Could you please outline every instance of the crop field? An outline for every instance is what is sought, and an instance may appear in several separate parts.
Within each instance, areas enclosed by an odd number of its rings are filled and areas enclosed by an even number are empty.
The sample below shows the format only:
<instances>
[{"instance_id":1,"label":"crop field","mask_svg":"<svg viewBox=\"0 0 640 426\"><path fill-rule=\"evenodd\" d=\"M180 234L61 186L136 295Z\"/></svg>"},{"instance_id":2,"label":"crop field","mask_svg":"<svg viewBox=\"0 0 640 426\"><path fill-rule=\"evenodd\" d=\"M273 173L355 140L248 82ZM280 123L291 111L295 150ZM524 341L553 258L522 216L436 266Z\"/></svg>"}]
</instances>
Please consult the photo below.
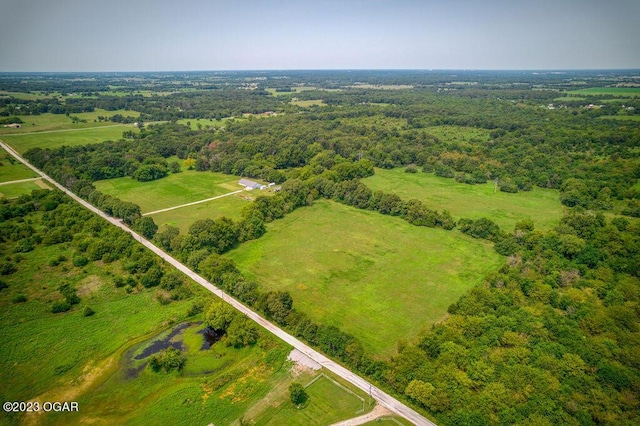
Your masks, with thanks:
<instances>
[{"instance_id":1,"label":"crop field","mask_svg":"<svg viewBox=\"0 0 640 426\"><path fill-rule=\"evenodd\" d=\"M140 182L130 177L124 177L94 182L97 189L126 201L130 201L139 205L143 213L154 211L214 197L242 189L238 183L239 177L212 172L199 172L192 170L188 170L178 173L173 173L164 178L147 182Z\"/></svg>"},{"instance_id":2,"label":"crop field","mask_svg":"<svg viewBox=\"0 0 640 426\"><path fill-rule=\"evenodd\" d=\"M483 217L493 220L505 231L513 230L515 223L524 219L532 219L538 229L549 229L558 223L563 213L563 208L559 200L558 191L536 188L531 191L513 194L496 191L493 182L476 185L459 183L452 179L438 177L430 173L405 173L403 169L384 170L376 168L375 175L362 180L373 191L381 190L394 193L407 200L413 198L421 200L430 208L438 210L449 210L455 219L464 218L476 219Z\"/></svg>"},{"instance_id":3,"label":"crop field","mask_svg":"<svg viewBox=\"0 0 640 426\"><path fill-rule=\"evenodd\" d=\"M481 282L484 275L497 267L502 259L487 242L469 238L458 232L412 226L403 220L322 200L307 208L302 208L268 225L268 232L258 240L246 242L228 254L248 277L255 280L267 289L289 291L294 299L294 306L318 322L337 326L359 338L370 352L383 356L392 355L398 339L412 339L424 328L443 318L449 305L457 300L465 291Z\"/></svg>"},{"instance_id":4,"label":"crop field","mask_svg":"<svg viewBox=\"0 0 640 426\"><path fill-rule=\"evenodd\" d=\"M640 97L640 87L591 87L593 88L582 89L566 92L567 94L588 95L598 96L599 95L610 95L624 97Z\"/></svg>"},{"instance_id":5,"label":"crop field","mask_svg":"<svg viewBox=\"0 0 640 426\"><path fill-rule=\"evenodd\" d=\"M20 153L23 153L32 148L55 148L63 146L69 146L84 145L98 143L108 140L117 140L122 139L123 132L130 130L137 132L137 128L131 124L111 124L107 126L88 128L63 130L18 134L8 134L2 135L2 139Z\"/></svg>"}]
</instances>

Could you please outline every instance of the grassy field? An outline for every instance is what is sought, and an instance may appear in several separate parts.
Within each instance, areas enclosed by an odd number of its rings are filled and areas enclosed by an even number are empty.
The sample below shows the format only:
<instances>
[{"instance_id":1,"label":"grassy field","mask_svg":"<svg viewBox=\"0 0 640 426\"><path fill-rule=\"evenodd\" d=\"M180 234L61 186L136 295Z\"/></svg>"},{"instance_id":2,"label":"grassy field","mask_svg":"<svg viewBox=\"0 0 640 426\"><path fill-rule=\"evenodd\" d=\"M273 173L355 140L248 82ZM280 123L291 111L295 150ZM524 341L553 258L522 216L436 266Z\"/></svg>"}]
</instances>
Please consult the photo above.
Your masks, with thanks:
<instances>
[{"instance_id":1,"label":"grassy field","mask_svg":"<svg viewBox=\"0 0 640 426\"><path fill-rule=\"evenodd\" d=\"M39 246L31 252L22 254L17 272L2 278L10 286L0 292L0 326L3 331L3 339L0 345L0 380L3 384L0 390L1 400L25 400L56 389L63 392L77 381L80 376L89 372L102 360L114 353L125 343L156 330L169 322L183 318L192 302L175 302L165 306L160 306L149 291L129 294L122 288L116 288L111 280L114 273L121 273L119 261L109 264L91 263L82 268L74 267L68 259L55 266L51 266L50 262L63 256L70 260L73 253L67 244L49 246ZM57 287L64 283L74 284L81 299L80 305L65 313L51 314L52 303L61 298ZM97 314L85 318L82 313L83 306L90 306ZM16 303L11 301L19 294L26 295L26 303ZM204 292L195 286L195 291Z\"/></svg>"},{"instance_id":2,"label":"grassy field","mask_svg":"<svg viewBox=\"0 0 640 426\"><path fill-rule=\"evenodd\" d=\"M305 390L309 398L307 402L301 407L296 407L289 401L286 389L277 387L267 396L271 402L268 406L261 405L262 410L257 413L249 412L243 420L256 425L270 425L274 426L285 425L298 425L302 426L309 425L328 425L341 420L359 416L373 408L369 403L369 398L361 391L355 389L344 382L326 373L305 374L296 377L296 381L306 386Z\"/></svg>"},{"instance_id":3,"label":"grassy field","mask_svg":"<svg viewBox=\"0 0 640 426\"><path fill-rule=\"evenodd\" d=\"M384 170L376 168L375 175L362 180L366 185L374 191L392 192L407 200L414 198L423 201L428 207L438 210L448 209L456 220L463 217L474 219L486 217L494 221L505 231L513 230L515 223L523 219L532 219L539 229L548 229L558 223L563 213L563 208L559 200L557 191L535 188L531 191L510 194L495 190L493 182L479 185L471 185L459 183L452 179L438 177L430 173L405 173L403 169Z\"/></svg>"},{"instance_id":4,"label":"grassy field","mask_svg":"<svg viewBox=\"0 0 640 426\"><path fill-rule=\"evenodd\" d=\"M247 242L228 254L248 277L257 281L266 289L290 291L294 300L294 306L318 322L335 325L359 338L372 353L384 356L392 354L398 339L412 339L423 328L443 318L449 305L454 302L469 288L481 282L483 276L497 267L501 260L488 243L466 237L458 232L412 226L403 220L353 208L328 201L317 201L313 206L300 209L268 225L268 232L260 239Z\"/></svg>"},{"instance_id":5,"label":"grassy field","mask_svg":"<svg viewBox=\"0 0 640 426\"><path fill-rule=\"evenodd\" d=\"M206 218L215 219L225 216L232 219L236 220L240 219L242 210L250 201L241 197L241 195L246 197L248 193L241 193L203 203L151 215L154 221L161 229L165 225L170 225L179 228L182 234L186 234L191 224L197 220Z\"/></svg>"},{"instance_id":6,"label":"grassy field","mask_svg":"<svg viewBox=\"0 0 640 426\"><path fill-rule=\"evenodd\" d=\"M591 95L595 96L600 95L611 95L623 97L636 97L640 96L640 87L591 87L593 88L582 89L570 91L565 93L572 95L574 94L581 95Z\"/></svg>"},{"instance_id":7,"label":"grassy field","mask_svg":"<svg viewBox=\"0 0 640 426\"><path fill-rule=\"evenodd\" d=\"M640 121L640 115L608 115L604 116L601 116L598 118L603 119L624 120L633 121Z\"/></svg>"},{"instance_id":8,"label":"grassy field","mask_svg":"<svg viewBox=\"0 0 640 426\"><path fill-rule=\"evenodd\" d=\"M0 185L0 198L16 198L24 194L30 194L33 190L45 188L49 186L40 179L38 180L23 182L13 183Z\"/></svg>"},{"instance_id":9,"label":"grassy field","mask_svg":"<svg viewBox=\"0 0 640 426\"><path fill-rule=\"evenodd\" d=\"M48 113L37 115L24 115L20 117L23 122L22 127L17 129L6 128L0 127L0 134L17 134L58 130L86 129L89 128L112 126L119 123L115 123L108 121L98 122L94 122L98 116L109 117L118 114L125 116L139 117L140 113L132 110L118 110L110 111L97 109L93 112L71 114L67 116L63 114L54 114ZM74 123L70 116L74 116L87 121L86 123Z\"/></svg>"},{"instance_id":10,"label":"grassy field","mask_svg":"<svg viewBox=\"0 0 640 426\"><path fill-rule=\"evenodd\" d=\"M302 107L321 106L322 106L326 105L323 100L293 100L292 99L291 104Z\"/></svg>"},{"instance_id":11,"label":"grassy field","mask_svg":"<svg viewBox=\"0 0 640 426\"><path fill-rule=\"evenodd\" d=\"M77 397L81 410L77 413L65 413L50 416L50 424L77 424L97 421L101 424L128 424L133 425L164 424L180 425L207 424L231 424L240 417L254 404L260 401L280 381L287 382L291 380L285 361L289 350L288 346L266 334L262 333L256 346L237 349L226 346L225 342L217 342L210 349L202 350L203 336L197 332L203 329L202 325L195 323L173 338L171 342L183 344L182 355L186 357L185 367L181 372L157 373L144 366L148 358L138 361L133 358L168 331L135 343L120 353L114 368L98 380L94 388Z\"/></svg>"},{"instance_id":12,"label":"grassy field","mask_svg":"<svg viewBox=\"0 0 640 426\"><path fill-rule=\"evenodd\" d=\"M19 134L8 134L2 135L2 140L9 144L19 153L23 153L32 148L56 148L62 146L71 146L98 143L108 140L120 140L124 131L132 130L138 132L137 128L130 124L125 125L121 124L111 124L107 126L88 128L64 130L57 130L42 132Z\"/></svg>"},{"instance_id":13,"label":"grassy field","mask_svg":"<svg viewBox=\"0 0 640 426\"><path fill-rule=\"evenodd\" d=\"M472 140L487 141L489 140L490 131L489 130L470 127L446 125L434 126L426 127L425 131L429 134L433 135L443 140L454 142L467 142Z\"/></svg>"},{"instance_id":14,"label":"grassy field","mask_svg":"<svg viewBox=\"0 0 640 426\"><path fill-rule=\"evenodd\" d=\"M212 119L201 119L197 118L195 119L183 119L177 120L177 123L185 125L189 125L192 130L198 130L198 124L200 124L201 128L204 129L211 127L219 128L225 125L225 122L230 119L226 118L220 120Z\"/></svg>"},{"instance_id":15,"label":"grassy field","mask_svg":"<svg viewBox=\"0 0 640 426\"><path fill-rule=\"evenodd\" d=\"M37 176L34 172L16 160L3 149L0 147L0 182L7 182L35 177Z\"/></svg>"},{"instance_id":16,"label":"grassy field","mask_svg":"<svg viewBox=\"0 0 640 426\"><path fill-rule=\"evenodd\" d=\"M144 213L205 199L228 193L243 188L237 183L240 177L210 172L199 172L192 170L187 170L180 173L171 174L165 178L148 182L140 182L129 177L119 178L95 182L96 188L104 193L112 195L126 201L134 202L139 205Z\"/></svg>"}]
</instances>

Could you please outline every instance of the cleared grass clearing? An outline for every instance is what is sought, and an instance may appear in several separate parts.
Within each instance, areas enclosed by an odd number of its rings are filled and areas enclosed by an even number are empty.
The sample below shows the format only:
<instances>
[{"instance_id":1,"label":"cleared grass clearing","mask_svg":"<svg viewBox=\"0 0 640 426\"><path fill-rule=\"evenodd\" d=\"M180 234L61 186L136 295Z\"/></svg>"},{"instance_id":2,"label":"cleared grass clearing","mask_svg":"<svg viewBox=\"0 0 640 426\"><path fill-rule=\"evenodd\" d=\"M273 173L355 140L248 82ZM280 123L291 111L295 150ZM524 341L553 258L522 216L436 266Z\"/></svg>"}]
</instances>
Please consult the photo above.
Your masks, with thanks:
<instances>
[{"instance_id":1,"label":"cleared grass clearing","mask_svg":"<svg viewBox=\"0 0 640 426\"><path fill-rule=\"evenodd\" d=\"M563 213L563 208L559 200L558 191L536 188L531 191L512 194L496 191L493 182L477 185L459 183L452 179L438 177L430 173L405 173L403 168L390 170L376 169L375 175L362 180L366 185L374 191L380 190L397 194L404 199L419 199L432 209L441 210L449 210L455 219L464 218L476 219L486 217L494 221L505 231L512 231L516 222L525 219L532 219L538 229L549 229L558 223Z\"/></svg>"},{"instance_id":2,"label":"cleared grass clearing","mask_svg":"<svg viewBox=\"0 0 640 426\"><path fill-rule=\"evenodd\" d=\"M30 194L34 190L39 189L43 189L34 181L25 182L13 183L0 186L0 198L9 198L7 199L16 198L25 194Z\"/></svg>"},{"instance_id":3,"label":"cleared grass clearing","mask_svg":"<svg viewBox=\"0 0 640 426\"><path fill-rule=\"evenodd\" d=\"M321 100L292 100L290 104L302 107L320 106L324 106L326 105L323 100L319 99Z\"/></svg>"},{"instance_id":4,"label":"cleared grass clearing","mask_svg":"<svg viewBox=\"0 0 640 426\"><path fill-rule=\"evenodd\" d=\"M489 140L490 130L468 127L448 125L443 125L441 126L434 126L426 127L425 131L429 134L433 135L443 140L454 142L467 142L472 140L487 141Z\"/></svg>"},{"instance_id":5,"label":"cleared grass clearing","mask_svg":"<svg viewBox=\"0 0 640 426\"><path fill-rule=\"evenodd\" d=\"M593 88L581 89L567 92L568 94L589 95L611 95L625 97L636 97L640 96L640 87L591 87Z\"/></svg>"},{"instance_id":6,"label":"cleared grass clearing","mask_svg":"<svg viewBox=\"0 0 640 426\"><path fill-rule=\"evenodd\" d=\"M600 119L622 120L633 121L640 121L640 115L607 115L598 117Z\"/></svg>"},{"instance_id":7,"label":"cleared grass clearing","mask_svg":"<svg viewBox=\"0 0 640 426\"><path fill-rule=\"evenodd\" d=\"M23 134L7 134L2 136L2 139L20 153L23 153L32 148L55 148L63 146L69 146L84 145L98 143L108 140L117 140L122 139L123 132L130 130L138 133L137 128L131 124L110 124L106 126L80 129L60 130Z\"/></svg>"},{"instance_id":8,"label":"cleared grass clearing","mask_svg":"<svg viewBox=\"0 0 640 426\"><path fill-rule=\"evenodd\" d=\"M391 356L398 340L414 338L420 330L443 318L449 305L454 302L471 287L480 283L484 275L497 267L501 260L488 243L467 237L458 232L412 226L401 219L356 209L322 199L310 207L300 209L268 225L268 232L260 239L244 243L228 254L248 277L257 281L266 289L289 291L294 299L294 306L318 322L335 325L359 338L370 352L382 356Z\"/></svg>"},{"instance_id":9,"label":"cleared grass clearing","mask_svg":"<svg viewBox=\"0 0 640 426\"><path fill-rule=\"evenodd\" d=\"M177 120L177 123L190 126L191 130L198 130L198 125L199 123L202 129L211 128L216 127L214 128L219 128L224 126L226 121L230 118L225 118L220 120L214 119L203 119L197 118L195 119L183 119Z\"/></svg>"},{"instance_id":10,"label":"cleared grass clearing","mask_svg":"<svg viewBox=\"0 0 640 426\"><path fill-rule=\"evenodd\" d=\"M129 177L125 177L94 182L97 189L103 192L117 197L123 200L133 202L139 205L143 213L188 203L213 197L241 189L243 188L237 183L240 177L211 172L199 172L192 170L187 170L180 173L173 173L166 177L158 180L147 182L140 182ZM174 214L180 214L180 210L176 210Z\"/></svg>"},{"instance_id":11,"label":"cleared grass clearing","mask_svg":"<svg viewBox=\"0 0 640 426\"><path fill-rule=\"evenodd\" d=\"M67 116L64 114L56 114L48 113L36 115L23 115L19 117L24 123L21 124L22 127L16 129L0 127L0 134L18 134L59 130L84 129L117 125L118 123L108 121L96 122L98 116L109 117L119 114L125 116L139 117L140 113L136 111L128 110L119 110L109 111L101 109L97 109L93 112L71 114ZM80 122L74 123L71 117L76 117L86 120L86 123Z\"/></svg>"},{"instance_id":12,"label":"cleared grass clearing","mask_svg":"<svg viewBox=\"0 0 640 426\"><path fill-rule=\"evenodd\" d=\"M251 201L244 199L237 194L204 203L155 214L150 216L161 230L166 225L170 225L179 228L182 234L186 234L191 224L197 220L210 218L214 220L223 216L236 220L241 219L241 213L243 208L248 205ZM246 195L244 193L239 195Z\"/></svg>"},{"instance_id":13,"label":"cleared grass clearing","mask_svg":"<svg viewBox=\"0 0 640 426\"><path fill-rule=\"evenodd\" d=\"M30 178L38 176L33 171L29 169L21 163L20 163L7 153L4 149L0 148L0 182L6 182Z\"/></svg>"}]
</instances>

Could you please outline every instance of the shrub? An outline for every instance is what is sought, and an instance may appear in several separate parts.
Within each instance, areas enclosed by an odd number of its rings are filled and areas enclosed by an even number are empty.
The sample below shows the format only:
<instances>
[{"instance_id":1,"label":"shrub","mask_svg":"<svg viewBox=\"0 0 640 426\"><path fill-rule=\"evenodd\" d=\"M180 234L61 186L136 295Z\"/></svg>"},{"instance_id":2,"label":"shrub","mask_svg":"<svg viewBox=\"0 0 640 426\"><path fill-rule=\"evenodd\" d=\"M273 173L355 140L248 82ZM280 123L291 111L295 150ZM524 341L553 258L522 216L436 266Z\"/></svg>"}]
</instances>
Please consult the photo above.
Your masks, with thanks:
<instances>
[{"instance_id":1,"label":"shrub","mask_svg":"<svg viewBox=\"0 0 640 426\"><path fill-rule=\"evenodd\" d=\"M65 301L60 301L62 302L57 302L52 305L52 313L60 313L68 311L71 309L71 304Z\"/></svg>"},{"instance_id":2,"label":"shrub","mask_svg":"<svg viewBox=\"0 0 640 426\"><path fill-rule=\"evenodd\" d=\"M73 261L73 265L77 267L83 267L87 265L89 261L87 257L85 256L79 255L81 256L74 256Z\"/></svg>"},{"instance_id":3,"label":"shrub","mask_svg":"<svg viewBox=\"0 0 640 426\"><path fill-rule=\"evenodd\" d=\"M91 316L95 314L95 311L91 308L88 306L86 306L83 310L83 316L87 317Z\"/></svg>"},{"instance_id":4,"label":"shrub","mask_svg":"<svg viewBox=\"0 0 640 426\"><path fill-rule=\"evenodd\" d=\"M27 296L21 293L17 295L12 299L13 304L14 303L22 303L27 301Z\"/></svg>"}]
</instances>

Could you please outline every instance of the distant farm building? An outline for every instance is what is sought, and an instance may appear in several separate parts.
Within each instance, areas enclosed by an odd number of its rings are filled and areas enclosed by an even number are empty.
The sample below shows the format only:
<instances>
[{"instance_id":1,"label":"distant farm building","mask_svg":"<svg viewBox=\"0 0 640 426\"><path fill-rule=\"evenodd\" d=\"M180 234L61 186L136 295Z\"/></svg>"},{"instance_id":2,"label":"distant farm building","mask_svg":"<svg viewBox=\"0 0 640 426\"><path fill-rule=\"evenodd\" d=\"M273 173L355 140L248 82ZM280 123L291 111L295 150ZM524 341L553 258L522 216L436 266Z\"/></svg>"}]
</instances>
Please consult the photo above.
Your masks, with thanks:
<instances>
[{"instance_id":1,"label":"distant farm building","mask_svg":"<svg viewBox=\"0 0 640 426\"><path fill-rule=\"evenodd\" d=\"M239 184L244 187L248 190L257 189L263 190L267 187L265 185L246 179L240 179Z\"/></svg>"}]
</instances>

